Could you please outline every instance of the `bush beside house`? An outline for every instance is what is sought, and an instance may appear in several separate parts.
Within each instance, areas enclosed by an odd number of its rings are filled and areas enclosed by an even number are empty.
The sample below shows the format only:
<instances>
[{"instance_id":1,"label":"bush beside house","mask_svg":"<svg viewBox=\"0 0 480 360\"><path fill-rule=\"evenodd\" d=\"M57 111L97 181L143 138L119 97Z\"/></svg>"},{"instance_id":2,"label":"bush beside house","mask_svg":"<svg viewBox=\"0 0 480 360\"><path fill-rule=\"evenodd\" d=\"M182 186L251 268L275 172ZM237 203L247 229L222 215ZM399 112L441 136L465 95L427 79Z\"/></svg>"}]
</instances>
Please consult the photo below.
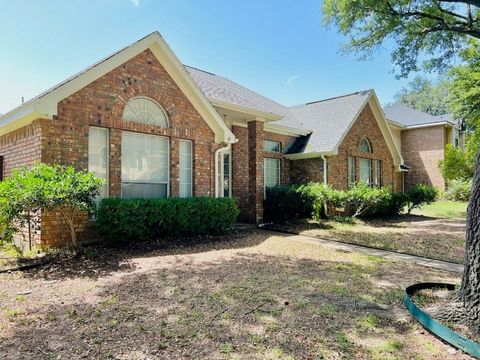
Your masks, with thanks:
<instances>
[{"instance_id":1,"label":"bush beside house","mask_svg":"<svg viewBox=\"0 0 480 360\"><path fill-rule=\"evenodd\" d=\"M101 236L106 240L113 243L146 241L166 236L214 234L226 233L235 223L239 212L235 198L220 198L196 197L191 198L139 199L129 199L111 198L102 200L96 215L97 228Z\"/></svg>"},{"instance_id":2,"label":"bush beside house","mask_svg":"<svg viewBox=\"0 0 480 360\"><path fill-rule=\"evenodd\" d=\"M340 207L344 209L343 216L362 217L380 217L391 216L399 214L407 207L409 212L413 209L435 201L437 194L436 189L423 185L417 186L407 193L392 193L387 188L370 187L364 184L359 184L346 191L333 190L330 186L319 183L308 183L308 184L288 186L279 186L267 189L264 210L265 221L279 223L310 218L317 221L328 216L329 212L333 209Z\"/></svg>"}]
</instances>

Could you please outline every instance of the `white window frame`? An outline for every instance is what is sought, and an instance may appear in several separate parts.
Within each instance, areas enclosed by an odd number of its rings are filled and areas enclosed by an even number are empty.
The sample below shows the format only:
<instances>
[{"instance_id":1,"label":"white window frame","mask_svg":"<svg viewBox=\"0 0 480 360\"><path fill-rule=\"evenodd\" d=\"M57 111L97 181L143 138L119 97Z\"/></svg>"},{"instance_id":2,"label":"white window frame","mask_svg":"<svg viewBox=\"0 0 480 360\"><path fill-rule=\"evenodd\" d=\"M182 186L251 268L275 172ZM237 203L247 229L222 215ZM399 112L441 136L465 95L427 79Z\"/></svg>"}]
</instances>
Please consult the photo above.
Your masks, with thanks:
<instances>
[{"instance_id":1,"label":"white window frame","mask_svg":"<svg viewBox=\"0 0 480 360\"><path fill-rule=\"evenodd\" d=\"M224 192L224 178L225 174L224 169L224 156L227 155L229 156L229 175L228 173L229 181L229 192L228 197L232 197L232 158L231 151L226 151L222 153L221 160L221 197L225 197Z\"/></svg>"},{"instance_id":2,"label":"white window frame","mask_svg":"<svg viewBox=\"0 0 480 360\"><path fill-rule=\"evenodd\" d=\"M264 142L264 151L270 152L281 153L282 149L281 142L277 141L276 141L265 139ZM278 145L278 150L273 150L267 149L268 145L269 144L273 145L277 147Z\"/></svg>"},{"instance_id":3,"label":"white window frame","mask_svg":"<svg viewBox=\"0 0 480 360\"><path fill-rule=\"evenodd\" d=\"M167 139L167 149L168 153L167 160L167 183L166 198L170 198L170 188L171 166L171 153L170 138L168 137L156 135L145 133L122 130L122 132L121 136L125 133L130 133L138 135ZM121 174L121 179L120 186L121 194L121 198L123 198L123 173L122 169L120 170ZM123 159L120 160L123 161Z\"/></svg>"},{"instance_id":4,"label":"white window frame","mask_svg":"<svg viewBox=\"0 0 480 360\"><path fill-rule=\"evenodd\" d=\"M193 143L191 140L181 139L179 141L179 172L180 170L179 177L179 197L184 198L192 197L194 196L193 191L193 159ZM190 192L189 196L184 196L181 194L182 186L181 172L182 166L181 162L182 156L181 152L180 151L182 142L185 143L189 143L190 145L190 180L189 178L190 187L189 192Z\"/></svg>"},{"instance_id":5,"label":"white window frame","mask_svg":"<svg viewBox=\"0 0 480 360\"><path fill-rule=\"evenodd\" d=\"M382 160L378 159L375 159L374 162L375 163L374 170L374 179L373 177L374 185L381 188L383 180L382 171L382 166L383 168Z\"/></svg>"},{"instance_id":6,"label":"white window frame","mask_svg":"<svg viewBox=\"0 0 480 360\"><path fill-rule=\"evenodd\" d=\"M101 198L100 195L96 197L95 201L98 207L100 201L104 198L108 198L109 196L110 191L109 187L110 183L109 175L110 171L109 172L110 160L110 151L109 147L110 143L110 132L108 128L92 126L89 127L88 141L90 141L90 130L94 129L98 131L99 130L105 132L106 144L106 178L102 180L104 180L105 181L106 189L105 197ZM91 171L90 168L90 155L87 161L88 161L88 165L89 169L87 170ZM90 153L90 144L88 144L88 153Z\"/></svg>"},{"instance_id":7,"label":"white window frame","mask_svg":"<svg viewBox=\"0 0 480 360\"><path fill-rule=\"evenodd\" d=\"M372 185L372 160L367 158L360 158L359 165L360 165L359 170L359 181L370 186ZM369 165L369 173L368 182L364 182L362 176L362 163L366 163L367 161Z\"/></svg>"},{"instance_id":8,"label":"white window frame","mask_svg":"<svg viewBox=\"0 0 480 360\"><path fill-rule=\"evenodd\" d=\"M360 143L359 148L360 152L365 153L372 153L372 149L370 141L366 138L363 138ZM362 149L362 148L364 144L366 145L367 149Z\"/></svg>"},{"instance_id":9,"label":"white window frame","mask_svg":"<svg viewBox=\"0 0 480 360\"><path fill-rule=\"evenodd\" d=\"M146 125L157 126L163 128L170 128L170 123L167 112L163 108L158 102L151 98L144 96L139 96L131 99L126 102L122 116L122 120L129 122L133 122ZM139 112L132 106L135 102L143 101L143 108L145 112L147 102L154 104L157 108L157 111L153 113L153 115L162 114L165 121L165 126L163 126L154 122L155 116L152 118L141 118ZM128 119L126 113L129 111L134 118Z\"/></svg>"},{"instance_id":10,"label":"white window frame","mask_svg":"<svg viewBox=\"0 0 480 360\"><path fill-rule=\"evenodd\" d=\"M353 156L348 156L347 165L348 169L347 171L348 181L348 185L350 188L354 186L357 180L356 171L356 158ZM352 178L353 176L353 180L352 182Z\"/></svg>"},{"instance_id":11,"label":"white window frame","mask_svg":"<svg viewBox=\"0 0 480 360\"><path fill-rule=\"evenodd\" d=\"M265 197L267 186L266 181L266 167L267 169L266 163L269 161L273 161L277 163L278 165L278 180L276 185L281 185L281 163L280 159L274 158L264 158L264 165L263 163L264 169L263 168L264 174L264 195ZM267 187L272 187L273 186L269 186Z\"/></svg>"}]
</instances>

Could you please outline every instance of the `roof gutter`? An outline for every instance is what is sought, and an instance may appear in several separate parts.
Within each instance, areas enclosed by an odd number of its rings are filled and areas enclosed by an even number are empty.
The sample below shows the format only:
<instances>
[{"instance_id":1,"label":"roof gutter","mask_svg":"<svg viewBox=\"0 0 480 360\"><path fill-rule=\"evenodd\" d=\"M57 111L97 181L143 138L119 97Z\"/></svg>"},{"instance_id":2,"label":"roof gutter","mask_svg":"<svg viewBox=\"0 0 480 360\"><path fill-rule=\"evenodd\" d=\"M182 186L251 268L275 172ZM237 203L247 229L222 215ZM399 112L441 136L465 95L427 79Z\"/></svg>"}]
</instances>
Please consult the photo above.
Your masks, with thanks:
<instances>
[{"instance_id":1,"label":"roof gutter","mask_svg":"<svg viewBox=\"0 0 480 360\"><path fill-rule=\"evenodd\" d=\"M303 159L316 158L320 157L321 158L325 156L333 156L338 155L338 151L328 151L326 152L313 152L301 153L285 154L285 157L290 160L298 160Z\"/></svg>"},{"instance_id":2,"label":"roof gutter","mask_svg":"<svg viewBox=\"0 0 480 360\"><path fill-rule=\"evenodd\" d=\"M254 117L258 117L263 118L267 121L272 121L281 120L283 117L274 113L266 112L259 110L253 109L238 105L236 105L223 101L209 98L210 102L214 106L220 107L229 110L244 113L250 115Z\"/></svg>"}]
</instances>

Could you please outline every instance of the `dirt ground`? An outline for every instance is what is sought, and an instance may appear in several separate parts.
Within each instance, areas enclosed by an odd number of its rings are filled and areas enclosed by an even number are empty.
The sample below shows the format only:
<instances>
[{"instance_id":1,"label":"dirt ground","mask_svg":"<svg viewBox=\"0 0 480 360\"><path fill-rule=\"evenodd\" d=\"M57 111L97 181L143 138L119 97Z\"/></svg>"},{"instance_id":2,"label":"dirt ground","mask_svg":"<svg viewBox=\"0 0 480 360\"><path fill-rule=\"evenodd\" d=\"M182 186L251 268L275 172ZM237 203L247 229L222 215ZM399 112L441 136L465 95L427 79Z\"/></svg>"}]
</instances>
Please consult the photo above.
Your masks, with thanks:
<instances>
[{"instance_id":1,"label":"dirt ground","mask_svg":"<svg viewBox=\"0 0 480 360\"><path fill-rule=\"evenodd\" d=\"M446 281L458 283L457 275L365 255L337 251L300 240L294 236L284 236L260 230L238 232L224 238L213 238L204 244L197 244L202 238L180 247L167 247L163 244L144 245L126 250L91 247L83 255L27 271L0 274L0 358L5 359L381 359L469 359L426 332L408 316L401 303L404 286L419 281Z\"/></svg>"},{"instance_id":2,"label":"dirt ground","mask_svg":"<svg viewBox=\"0 0 480 360\"><path fill-rule=\"evenodd\" d=\"M336 240L350 243L370 246L388 250L393 250L411 254L460 263L464 263L466 221L461 219L442 219L412 215L402 215L392 219L358 220L353 224L324 221L320 222L308 221L301 221L295 224L279 225L272 225L276 228L293 232L304 235Z\"/></svg>"}]
</instances>

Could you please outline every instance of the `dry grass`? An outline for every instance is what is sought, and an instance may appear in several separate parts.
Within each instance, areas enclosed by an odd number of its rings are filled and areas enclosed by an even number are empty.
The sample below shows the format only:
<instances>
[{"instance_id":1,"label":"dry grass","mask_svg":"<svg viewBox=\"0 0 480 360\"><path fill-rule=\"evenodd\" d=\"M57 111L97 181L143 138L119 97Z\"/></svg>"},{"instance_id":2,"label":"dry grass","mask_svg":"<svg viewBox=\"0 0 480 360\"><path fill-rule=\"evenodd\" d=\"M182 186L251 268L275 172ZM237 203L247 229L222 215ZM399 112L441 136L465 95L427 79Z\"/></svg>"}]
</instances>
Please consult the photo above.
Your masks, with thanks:
<instances>
[{"instance_id":1,"label":"dry grass","mask_svg":"<svg viewBox=\"0 0 480 360\"><path fill-rule=\"evenodd\" d=\"M92 250L96 255L66 261L58 266L53 265L33 271L0 275L0 356L6 359L86 358L91 359L382 359L445 359L449 347L424 331L409 317L401 304L402 290L407 284L418 281L459 281L451 274L355 253L340 252L290 236L272 236L269 232L255 231L237 236L217 244L188 246L181 249L155 249L146 253L113 251L100 248ZM464 354L447 355L453 359L467 359Z\"/></svg>"},{"instance_id":2,"label":"dry grass","mask_svg":"<svg viewBox=\"0 0 480 360\"><path fill-rule=\"evenodd\" d=\"M357 220L353 223L341 223L334 221L324 221L320 222L308 221L302 221L294 224L280 225L274 225L274 228L293 232L304 235L341 241L350 243L370 246L388 250L392 250L443 260L463 263L465 251L465 221L460 219L438 219L420 216L413 216L403 215L392 219L382 220Z\"/></svg>"}]
</instances>

